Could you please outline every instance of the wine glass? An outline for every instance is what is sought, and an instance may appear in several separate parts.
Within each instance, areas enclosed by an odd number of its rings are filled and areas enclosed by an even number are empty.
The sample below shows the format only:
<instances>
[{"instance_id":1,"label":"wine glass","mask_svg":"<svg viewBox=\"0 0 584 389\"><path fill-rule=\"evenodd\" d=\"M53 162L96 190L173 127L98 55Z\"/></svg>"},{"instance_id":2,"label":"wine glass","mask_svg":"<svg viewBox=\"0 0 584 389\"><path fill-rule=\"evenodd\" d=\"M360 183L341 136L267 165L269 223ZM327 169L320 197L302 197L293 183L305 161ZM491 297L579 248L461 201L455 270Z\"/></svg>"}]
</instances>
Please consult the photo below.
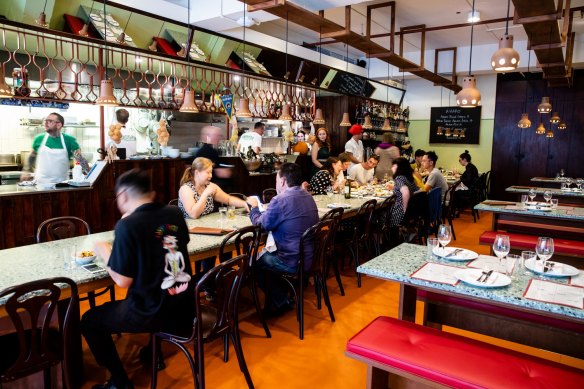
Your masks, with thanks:
<instances>
[{"instance_id":1,"label":"wine glass","mask_svg":"<svg viewBox=\"0 0 584 389\"><path fill-rule=\"evenodd\" d=\"M510 245L509 236L505 235L497 234L493 243L493 251L501 263L503 258L506 257L510 250Z\"/></svg>"},{"instance_id":2,"label":"wine glass","mask_svg":"<svg viewBox=\"0 0 584 389\"><path fill-rule=\"evenodd\" d=\"M561 169L560 172L560 176L563 180L565 173L564 169Z\"/></svg>"},{"instance_id":3,"label":"wine glass","mask_svg":"<svg viewBox=\"0 0 584 389\"><path fill-rule=\"evenodd\" d=\"M543 274L545 273L546 269L546 264L547 260L553 256L554 250L554 243L552 238L548 237L539 237L536 246L536 251L537 255L541 262L541 274L540 278L543 278Z\"/></svg>"},{"instance_id":4,"label":"wine glass","mask_svg":"<svg viewBox=\"0 0 584 389\"><path fill-rule=\"evenodd\" d=\"M547 190L543 192L545 193L544 194L543 196L546 202L549 203L552 198L552 194L551 191Z\"/></svg>"},{"instance_id":5,"label":"wine glass","mask_svg":"<svg viewBox=\"0 0 584 389\"><path fill-rule=\"evenodd\" d=\"M531 188L529 191L528 195L529 197L531 202L533 202L533 200L536 196L536 193L535 188Z\"/></svg>"},{"instance_id":6,"label":"wine glass","mask_svg":"<svg viewBox=\"0 0 584 389\"><path fill-rule=\"evenodd\" d=\"M442 224L438 227L437 236L438 240L440 244L442 247L442 252L445 253L445 246L449 244L452 238L452 236L451 229L449 225Z\"/></svg>"},{"instance_id":7,"label":"wine glass","mask_svg":"<svg viewBox=\"0 0 584 389\"><path fill-rule=\"evenodd\" d=\"M582 186L584 183L584 179L582 178L577 178L576 180L577 188L578 186L578 191L581 192L582 190Z\"/></svg>"}]
</instances>

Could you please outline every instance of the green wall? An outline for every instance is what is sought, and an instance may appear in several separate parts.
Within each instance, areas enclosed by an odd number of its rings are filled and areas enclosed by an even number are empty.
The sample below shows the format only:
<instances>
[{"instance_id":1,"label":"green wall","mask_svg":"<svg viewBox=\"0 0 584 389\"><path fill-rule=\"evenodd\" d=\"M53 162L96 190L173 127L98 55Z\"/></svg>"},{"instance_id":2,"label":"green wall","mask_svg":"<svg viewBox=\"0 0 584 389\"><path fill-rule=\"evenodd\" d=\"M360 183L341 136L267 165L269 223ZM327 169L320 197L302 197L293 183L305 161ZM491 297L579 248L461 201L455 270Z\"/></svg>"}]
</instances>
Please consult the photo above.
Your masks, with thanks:
<instances>
[{"instance_id":1,"label":"green wall","mask_svg":"<svg viewBox=\"0 0 584 389\"><path fill-rule=\"evenodd\" d=\"M429 143L429 136L430 120L411 120L408 133L413 149L434 150L438 156L437 166L447 169L457 168L459 170L463 169L458 162L458 156L466 150L470 153L473 162L481 173L490 170L491 162L493 138L494 119L482 119L481 122L479 144L465 144L450 145L452 144Z\"/></svg>"}]
</instances>

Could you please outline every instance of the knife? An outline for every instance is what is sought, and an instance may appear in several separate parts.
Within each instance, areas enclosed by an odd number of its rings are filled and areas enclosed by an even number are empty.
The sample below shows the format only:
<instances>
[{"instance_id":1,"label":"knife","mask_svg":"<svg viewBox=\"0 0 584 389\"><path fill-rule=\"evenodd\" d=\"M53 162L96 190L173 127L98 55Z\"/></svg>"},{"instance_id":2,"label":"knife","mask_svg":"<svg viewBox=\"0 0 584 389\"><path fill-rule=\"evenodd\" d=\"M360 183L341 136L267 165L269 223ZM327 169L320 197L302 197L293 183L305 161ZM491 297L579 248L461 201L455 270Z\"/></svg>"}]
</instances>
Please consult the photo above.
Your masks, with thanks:
<instances>
[{"instance_id":1,"label":"knife","mask_svg":"<svg viewBox=\"0 0 584 389\"><path fill-rule=\"evenodd\" d=\"M455 250L443 257L443 258L447 258L455 255L462 251L464 249L455 249Z\"/></svg>"},{"instance_id":2,"label":"knife","mask_svg":"<svg viewBox=\"0 0 584 389\"><path fill-rule=\"evenodd\" d=\"M493 271L494 270L489 270L482 281L480 282L485 283L486 283L486 282L491 275L492 275Z\"/></svg>"}]
</instances>

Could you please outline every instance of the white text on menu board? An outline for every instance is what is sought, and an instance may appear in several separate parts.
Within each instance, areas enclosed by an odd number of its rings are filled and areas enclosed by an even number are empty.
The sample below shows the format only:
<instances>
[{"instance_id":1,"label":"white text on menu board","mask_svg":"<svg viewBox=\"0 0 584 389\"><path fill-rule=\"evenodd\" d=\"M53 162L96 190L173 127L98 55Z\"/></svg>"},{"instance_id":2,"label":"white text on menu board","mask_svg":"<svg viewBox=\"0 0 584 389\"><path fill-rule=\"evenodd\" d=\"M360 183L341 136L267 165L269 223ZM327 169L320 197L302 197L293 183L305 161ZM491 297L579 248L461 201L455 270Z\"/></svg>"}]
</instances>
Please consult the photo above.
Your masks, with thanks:
<instances>
[{"instance_id":1,"label":"white text on menu board","mask_svg":"<svg viewBox=\"0 0 584 389\"><path fill-rule=\"evenodd\" d=\"M462 109L457 108L445 109L436 122L444 125L447 127L457 127L469 124L473 122L473 120L469 114L463 113Z\"/></svg>"}]
</instances>

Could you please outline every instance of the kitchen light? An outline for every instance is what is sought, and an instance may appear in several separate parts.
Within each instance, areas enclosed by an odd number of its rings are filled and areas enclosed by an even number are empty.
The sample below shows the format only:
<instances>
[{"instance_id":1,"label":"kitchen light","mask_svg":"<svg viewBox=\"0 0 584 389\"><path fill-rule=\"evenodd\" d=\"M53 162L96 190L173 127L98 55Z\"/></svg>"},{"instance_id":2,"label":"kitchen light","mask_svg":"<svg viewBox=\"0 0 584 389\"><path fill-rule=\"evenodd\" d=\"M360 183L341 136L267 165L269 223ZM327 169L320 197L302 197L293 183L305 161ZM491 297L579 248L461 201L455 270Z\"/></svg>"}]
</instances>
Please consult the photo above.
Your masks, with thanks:
<instances>
[{"instance_id":1,"label":"kitchen light","mask_svg":"<svg viewBox=\"0 0 584 389\"><path fill-rule=\"evenodd\" d=\"M104 41L104 49L103 51L105 59L104 77L101 81L100 86L100 96L95 100L96 105L103 106L118 106L119 104L116 98L113 93L113 85L112 81L107 78L108 56L107 43L106 36L106 23L104 23L104 29L103 33ZM106 4L105 0L103 4L104 8L103 12L104 16L107 15L106 10Z\"/></svg>"},{"instance_id":2,"label":"kitchen light","mask_svg":"<svg viewBox=\"0 0 584 389\"><path fill-rule=\"evenodd\" d=\"M199 111L195 103L194 91L191 87L191 74L190 59L190 55L184 54L187 55L187 67L188 73L187 86L184 91L184 95L183 102L178 112L195 113L199 112ZM191 32L190 17L191 8L190 7L190 0L188 0L188 13L187 20L188 24L187 35L187 40L184 45L190 47L190 42L192 42L193 37Z\"/></svg>"}]
</instances>

